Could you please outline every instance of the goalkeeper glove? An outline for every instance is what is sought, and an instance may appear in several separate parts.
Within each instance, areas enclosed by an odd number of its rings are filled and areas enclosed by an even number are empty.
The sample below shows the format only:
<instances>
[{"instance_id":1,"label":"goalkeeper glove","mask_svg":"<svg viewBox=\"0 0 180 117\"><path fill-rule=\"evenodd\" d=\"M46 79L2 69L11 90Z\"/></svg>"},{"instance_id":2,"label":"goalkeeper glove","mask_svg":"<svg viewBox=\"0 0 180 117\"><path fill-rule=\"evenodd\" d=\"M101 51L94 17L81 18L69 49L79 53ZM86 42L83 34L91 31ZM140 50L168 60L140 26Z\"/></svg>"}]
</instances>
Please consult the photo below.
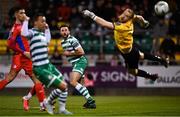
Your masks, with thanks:
<instances>
[{"instance_id":1,"label":"goalkeeper glove","mask_svg":"<svg viewBox=\"0 0 180 117\"><path fill-rule=\"evenodd\" d=\"M94 20L95 20L96 16L93 12L91 12L88 10L83 10L82 13L84 16L87 16Z\"/></svg>"},{"instance_id":2,"label":"goalkeeper glove","mask_svg":"<svg viewBox=\"0 0 180 117\"><path fill-rule=\"evenodd\" d=\"M150 25L149 21L145 20L144 23L144 28L150 27L148 26Z\"/></svg>"}]
</instances>

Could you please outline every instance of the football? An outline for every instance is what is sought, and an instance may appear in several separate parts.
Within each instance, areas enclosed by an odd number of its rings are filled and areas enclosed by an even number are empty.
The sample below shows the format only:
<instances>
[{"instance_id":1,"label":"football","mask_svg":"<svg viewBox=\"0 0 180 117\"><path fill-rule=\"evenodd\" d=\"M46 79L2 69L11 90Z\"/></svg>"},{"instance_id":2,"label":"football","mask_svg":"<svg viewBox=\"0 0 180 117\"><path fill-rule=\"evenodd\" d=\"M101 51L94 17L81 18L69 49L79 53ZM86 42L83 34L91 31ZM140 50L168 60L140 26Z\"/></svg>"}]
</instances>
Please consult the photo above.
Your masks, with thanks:
<instances>
[{"instance_id":1,"label":"football","mask_svg":"<svg viewBox=\"0 0 180 117\"><path fill-rule=\"evenodd\" d=\"M169 10L169 6L167 2L163 1L160 1L156 3L154 7L154 9L156 14L161 16L167 14Z\"/></svg>"}]
</instances>

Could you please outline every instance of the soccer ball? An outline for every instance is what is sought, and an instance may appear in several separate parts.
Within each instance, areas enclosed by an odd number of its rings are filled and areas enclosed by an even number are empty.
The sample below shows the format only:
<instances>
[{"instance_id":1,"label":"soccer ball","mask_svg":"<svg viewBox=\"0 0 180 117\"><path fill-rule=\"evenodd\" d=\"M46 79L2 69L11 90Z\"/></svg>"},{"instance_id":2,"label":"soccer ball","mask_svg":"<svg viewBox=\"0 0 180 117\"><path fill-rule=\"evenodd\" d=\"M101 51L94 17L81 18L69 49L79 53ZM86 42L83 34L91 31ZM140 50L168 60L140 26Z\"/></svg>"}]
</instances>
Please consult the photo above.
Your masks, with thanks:
<instances>
[{"instance_id":1,"label":"soccer ball","mask_svg":"<svg viewBox=\"0 0 180 117\"><path fill-rule=\"evenodd\" d=\"M169 6L167 2L163 1L160 1L156 3L154 7L154 9L156 14L161 16L167 14L169 10Z\"/></svg>"}]
</instances>

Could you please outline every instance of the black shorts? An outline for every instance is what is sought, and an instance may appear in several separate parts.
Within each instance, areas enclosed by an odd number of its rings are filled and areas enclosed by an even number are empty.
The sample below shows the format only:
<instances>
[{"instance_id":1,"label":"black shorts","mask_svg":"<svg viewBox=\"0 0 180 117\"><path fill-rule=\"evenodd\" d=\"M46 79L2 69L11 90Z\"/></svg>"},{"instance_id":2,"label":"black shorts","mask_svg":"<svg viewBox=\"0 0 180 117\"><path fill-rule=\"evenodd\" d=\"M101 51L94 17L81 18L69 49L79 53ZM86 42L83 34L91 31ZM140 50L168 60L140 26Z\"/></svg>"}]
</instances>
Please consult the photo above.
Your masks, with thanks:
<instances>
[{"instance_id":1,"label":"black shorts","mask_svg":"<svg viewBox=\"0 0 180 117\"><path fill-rule=\"evenodd\" d=\"M125 59L126 67L129 69L138 69L138 65L140 56L139 50L140 51L134 44L133 47L131 51L130 52L130 53L125 54L121 53L124 59Z\"/></svg>"}]
</instances>

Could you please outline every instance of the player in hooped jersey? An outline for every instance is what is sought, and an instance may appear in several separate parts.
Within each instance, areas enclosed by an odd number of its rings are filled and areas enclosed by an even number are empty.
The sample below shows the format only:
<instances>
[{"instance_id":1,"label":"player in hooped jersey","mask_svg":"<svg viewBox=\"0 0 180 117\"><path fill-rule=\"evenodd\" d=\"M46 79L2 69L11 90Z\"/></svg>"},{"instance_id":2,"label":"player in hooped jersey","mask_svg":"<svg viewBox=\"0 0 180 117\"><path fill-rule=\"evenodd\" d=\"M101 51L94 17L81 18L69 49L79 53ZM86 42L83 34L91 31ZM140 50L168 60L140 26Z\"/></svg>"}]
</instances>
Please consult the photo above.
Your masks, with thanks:
<instances>
[{"instance_id":1,"label":"player in hooped jersey","mask_svg":"<svg viewBox=\"0 0 180 117\"><path fill-rule=\"evenodd\" d=\"M34 88L36 92L36 94L40 103L40 109L44 109L43 102L45 98L44 88L43 87L40 81L37 79L32 70L32 62L30 59L30 49L28 41L25 37L21 36L21 32L22 22L23 22L26 15L24 9L20 7L14 7L13 12L13 14L15 18L15 22L10 32L10 33L9 37L7 41L8 45L8 48L12 49L14 52L13 54L11 68L9 72L5 77L3 81L2 79L0 82L0 90L4 89L6 85L13 81L21 69L23 69L27 75L31 78L34 84ZM25 111L29 110L28 101L27 99L23 98L23 106Z\"/></svg>"}]
</instances>

